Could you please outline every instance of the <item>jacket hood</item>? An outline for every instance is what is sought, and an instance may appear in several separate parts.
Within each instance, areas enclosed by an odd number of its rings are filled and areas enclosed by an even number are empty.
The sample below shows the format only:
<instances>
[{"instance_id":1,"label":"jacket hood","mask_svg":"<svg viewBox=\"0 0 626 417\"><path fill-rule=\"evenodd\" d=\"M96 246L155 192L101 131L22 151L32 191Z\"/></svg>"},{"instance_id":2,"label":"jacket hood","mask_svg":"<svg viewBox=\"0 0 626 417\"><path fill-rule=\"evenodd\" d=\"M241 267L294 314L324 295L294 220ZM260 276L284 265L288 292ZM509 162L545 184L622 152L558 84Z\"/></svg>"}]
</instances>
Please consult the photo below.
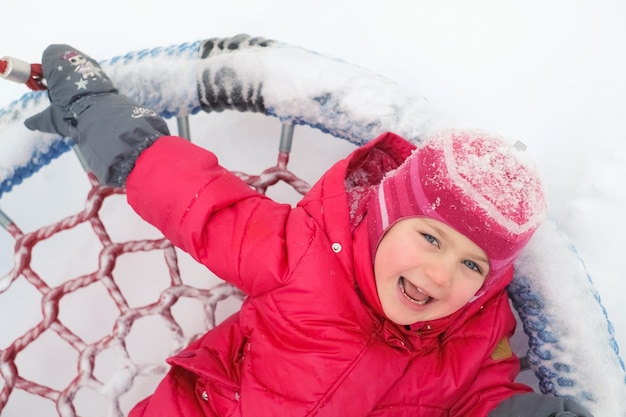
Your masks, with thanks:
<instances>
[{"instance_id":1,"label":"jacket hood","mask_svg":"<svg viewBox=\"0 0 626 417\"><path fill-rule=\"evenodd\" d=\"M316 213L316 217L322 222L330 240L334 242L352 242L351 248L343 248L349 251L345 267L354 271L355 285L367 304L380 316L385 316L377 293L372 261L371 244L366 219L368 198L375 190L386 174L399 166L416 149L414 144L392 133L386 133L356 149L344 159L334 164L302 199L298 206L307 206L307 211ZM440 333L462 318L475 314L483 303L504 289L510 282L512 275L511 270L480 298L480 302L468 303L465 307L449 316L427 323L415 323L410 330L419 330L424 333Z\"/></svg>"}]
</instances>

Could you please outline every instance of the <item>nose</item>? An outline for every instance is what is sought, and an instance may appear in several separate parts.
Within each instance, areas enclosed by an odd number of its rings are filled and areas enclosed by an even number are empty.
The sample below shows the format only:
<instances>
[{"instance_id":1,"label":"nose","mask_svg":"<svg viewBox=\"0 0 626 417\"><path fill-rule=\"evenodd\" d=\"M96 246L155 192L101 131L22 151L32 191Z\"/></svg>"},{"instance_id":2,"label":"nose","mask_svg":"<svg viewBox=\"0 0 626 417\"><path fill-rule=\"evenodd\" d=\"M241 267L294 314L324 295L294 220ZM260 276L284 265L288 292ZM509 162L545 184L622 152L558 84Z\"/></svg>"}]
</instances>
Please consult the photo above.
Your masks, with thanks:
<instances>
[{"instance_id":1,"label":"nose","mask_svg":"<svg viewBox=\"0 0 626 417\"><path fill-rule=\"evenodd\" d=\"M423 271L425 276L436 285L439 287L447 287L452 280L453 272L453 265L447 260L443 258L437 258L432 260L423 266Z\"/></svg>"}]
</instances>

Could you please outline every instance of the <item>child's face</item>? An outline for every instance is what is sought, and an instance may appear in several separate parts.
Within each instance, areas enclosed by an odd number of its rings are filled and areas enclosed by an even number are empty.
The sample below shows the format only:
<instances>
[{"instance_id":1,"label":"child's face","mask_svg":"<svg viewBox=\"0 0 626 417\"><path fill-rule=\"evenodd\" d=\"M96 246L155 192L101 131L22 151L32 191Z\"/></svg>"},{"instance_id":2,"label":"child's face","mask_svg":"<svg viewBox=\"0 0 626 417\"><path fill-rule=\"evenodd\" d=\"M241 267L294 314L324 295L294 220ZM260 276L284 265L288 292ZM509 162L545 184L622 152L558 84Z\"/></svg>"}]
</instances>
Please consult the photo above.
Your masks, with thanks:
<instances>
[{"instance_id":1,"label":"child's face","mask_svg":"<svg viewBox=\"0 0 626 417\"><path fill-rule=\"evenodd\" d=\"M399 221L386 232L380 243L375 256L374 269L377 290L385 315L396 324L405 325L441 318L450 315L465 305L481 287L489 271L489 264L485 252L468 238L442 222L428 218L413 217Z\"/></svg>"}]
</instances>

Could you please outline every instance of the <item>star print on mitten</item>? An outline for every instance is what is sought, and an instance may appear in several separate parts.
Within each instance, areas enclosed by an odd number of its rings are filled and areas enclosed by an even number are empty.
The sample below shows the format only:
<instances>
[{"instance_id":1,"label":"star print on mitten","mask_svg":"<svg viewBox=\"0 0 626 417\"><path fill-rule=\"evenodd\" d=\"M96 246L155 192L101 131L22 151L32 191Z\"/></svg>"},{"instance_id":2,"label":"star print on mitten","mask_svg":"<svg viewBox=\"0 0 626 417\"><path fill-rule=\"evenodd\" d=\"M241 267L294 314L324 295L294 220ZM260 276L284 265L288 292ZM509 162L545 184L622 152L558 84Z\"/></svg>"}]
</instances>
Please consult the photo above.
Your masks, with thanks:
<instances>
[{"instance_id":1,"label":"star print on mitten","mask_svg":"<svg viewBox=\"0 0 626 417\"><path fill-rule=\"evenodd\" d=\"M45 51L42 58L42 66L47 83L51 102L62 110L66 110L76 99L85 95L110 92L114 92L115 88L112 82L102 70L98 62L85 54L68 45L51 45Z\"/></svg>"},{"instance_id":2,"label":"star print on mitten","mask_svg":"<svg viewBox=\"0 0 626 417\"><path fill-rule=\"evenodd\" d=\"M42 56L42 65L43 75L48 85L48 95L51 103L50 107L26 120L25 125L30 129L70 136L72 128L76 123L77 113L83 111L85 106L78 103L81 98L106 93L116 93L117 91L109 78L102 70L98 62L87 55L68 45L58 44L47 47Z\"/></svg>"}]
</instances>

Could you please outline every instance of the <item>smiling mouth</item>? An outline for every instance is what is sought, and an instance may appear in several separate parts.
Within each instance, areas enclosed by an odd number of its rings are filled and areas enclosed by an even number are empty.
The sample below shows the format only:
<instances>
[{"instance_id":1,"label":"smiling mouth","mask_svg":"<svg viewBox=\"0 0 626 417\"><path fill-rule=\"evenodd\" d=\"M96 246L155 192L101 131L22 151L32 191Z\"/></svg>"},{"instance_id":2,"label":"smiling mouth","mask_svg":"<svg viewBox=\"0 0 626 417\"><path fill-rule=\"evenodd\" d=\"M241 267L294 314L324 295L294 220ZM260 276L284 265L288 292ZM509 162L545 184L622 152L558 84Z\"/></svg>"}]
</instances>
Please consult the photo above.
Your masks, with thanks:
<instances>
[{"instance_id":1,"label":"smiling mouth","mask_svg":"<svg viewBox=\"0 0 626 417\"><path fill-rule=\"evenodd\" d=\"M418 305L426 305L434 299L422 291L423 290L416 286L411 283L403 277L400 277L399 282L400 288L404 296L411 302Z\"/></svg>"}]
</instances>

